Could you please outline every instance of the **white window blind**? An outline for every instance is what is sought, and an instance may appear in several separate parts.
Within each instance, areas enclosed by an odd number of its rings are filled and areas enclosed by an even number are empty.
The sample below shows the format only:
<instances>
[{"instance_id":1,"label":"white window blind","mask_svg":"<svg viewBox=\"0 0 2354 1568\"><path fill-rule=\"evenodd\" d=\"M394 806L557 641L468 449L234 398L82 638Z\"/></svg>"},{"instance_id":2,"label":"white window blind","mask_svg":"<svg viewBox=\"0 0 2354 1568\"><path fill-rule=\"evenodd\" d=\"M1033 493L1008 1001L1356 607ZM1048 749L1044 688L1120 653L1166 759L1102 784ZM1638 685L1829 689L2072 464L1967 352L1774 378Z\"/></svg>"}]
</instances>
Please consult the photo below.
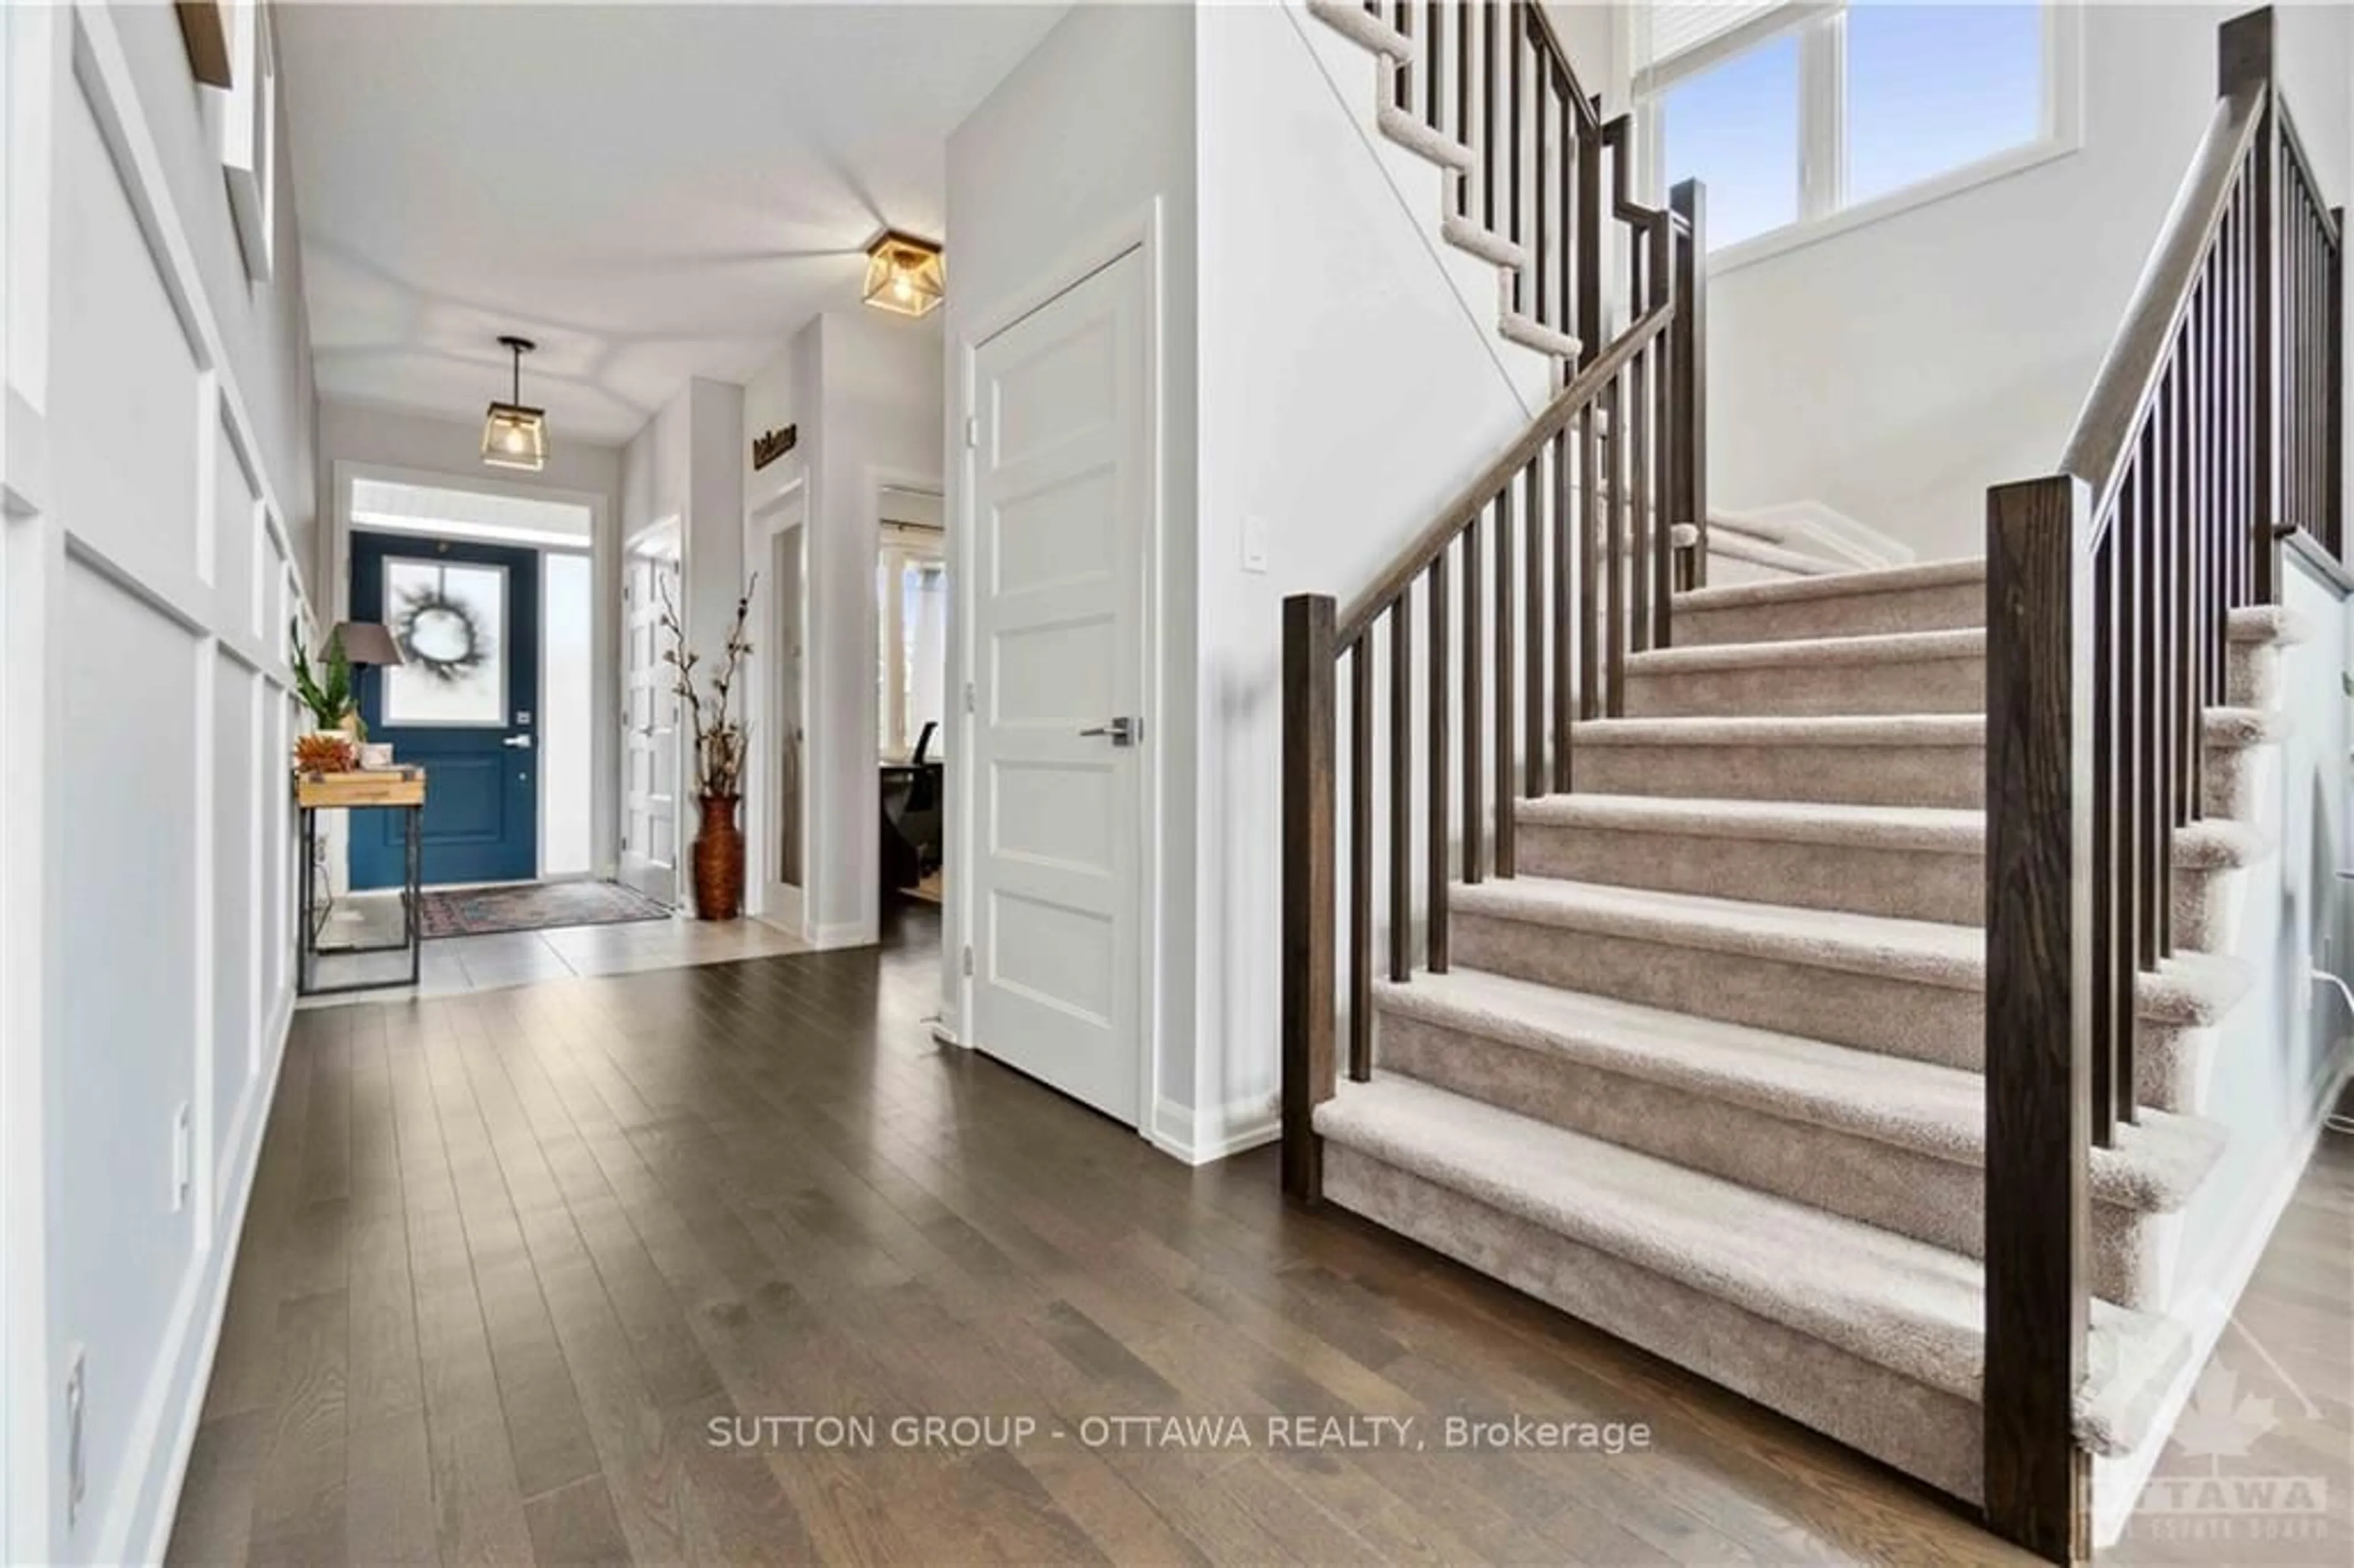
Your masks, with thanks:
<instances>
[{"instance_id":1,"label":"white window blind","mask_svg":"<svg viewBox=\"0 0 2354 1568\"><path fill-rule=\"evenodd\" d=\"M1678 3L1644 5L1634 15L1633 36L1637 92L1654 93L1787 27L1844 8L1844 0L1681 0Z\"/></svg>"}]
</instances>

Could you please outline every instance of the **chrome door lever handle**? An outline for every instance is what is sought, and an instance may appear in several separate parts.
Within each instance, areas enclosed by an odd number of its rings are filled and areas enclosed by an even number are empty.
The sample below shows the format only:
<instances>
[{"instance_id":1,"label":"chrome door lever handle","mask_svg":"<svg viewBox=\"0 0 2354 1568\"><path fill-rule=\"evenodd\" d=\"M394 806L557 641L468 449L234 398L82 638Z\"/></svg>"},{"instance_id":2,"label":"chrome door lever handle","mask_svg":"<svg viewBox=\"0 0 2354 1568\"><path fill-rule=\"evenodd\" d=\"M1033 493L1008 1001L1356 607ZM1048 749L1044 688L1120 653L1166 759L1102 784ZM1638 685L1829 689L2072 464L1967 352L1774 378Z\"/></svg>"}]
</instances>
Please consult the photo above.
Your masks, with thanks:
<instances>
[{"instance_id":1,"label":"chrome door lever handle","mask_svg":"<svg viewBox=\"0 0 2354 1568\"><path fill-rule=\"evenodd\" d=\"M533 738L529 734L504 737L503 745L508 747L527 750L533 747Z\"/></svg>"},{"instance_id":2,"label":"chrome door lever handle","mask_svg":"<svg viewBox=\"0 0 2354 1568\"><path fill-rule=\"evenodd\" d=\"M1086 728L1078 732L1083 736L1108 736L1115 747L1131 747L1139 742L1141 732L1141 719L1130 716L1119 716L1109 720L1106 725Z\"/></svg>"}]
</instances>

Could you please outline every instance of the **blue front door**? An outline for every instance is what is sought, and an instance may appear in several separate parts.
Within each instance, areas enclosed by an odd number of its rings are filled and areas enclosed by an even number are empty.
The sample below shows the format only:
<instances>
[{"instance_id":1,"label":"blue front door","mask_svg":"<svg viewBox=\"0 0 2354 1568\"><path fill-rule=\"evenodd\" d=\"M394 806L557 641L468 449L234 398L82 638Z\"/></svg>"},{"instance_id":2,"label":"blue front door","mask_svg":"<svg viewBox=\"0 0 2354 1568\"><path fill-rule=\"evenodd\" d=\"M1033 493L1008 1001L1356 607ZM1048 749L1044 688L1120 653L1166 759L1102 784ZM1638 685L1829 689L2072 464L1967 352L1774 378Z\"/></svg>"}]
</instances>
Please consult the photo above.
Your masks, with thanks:
<instances>
[{"instance_id":1,"label":"blue front door","mask_svg":"<svg viewBox=\"0 0 2354 1568\"><path fill-rule=\"evenodd\" d=\"M389 626L406 661L399 668L363 670L358 680L361 710L371 740L393 745L396 762L423 766L429 778L422 827L422 879L427 885L530 880L536 875L539 553L532 549L362 532L353 535L352 619ZM404 878L401 812L357 810L352 817L351 882L355 888L397 886Z\"/></svg>"}]
</instances>

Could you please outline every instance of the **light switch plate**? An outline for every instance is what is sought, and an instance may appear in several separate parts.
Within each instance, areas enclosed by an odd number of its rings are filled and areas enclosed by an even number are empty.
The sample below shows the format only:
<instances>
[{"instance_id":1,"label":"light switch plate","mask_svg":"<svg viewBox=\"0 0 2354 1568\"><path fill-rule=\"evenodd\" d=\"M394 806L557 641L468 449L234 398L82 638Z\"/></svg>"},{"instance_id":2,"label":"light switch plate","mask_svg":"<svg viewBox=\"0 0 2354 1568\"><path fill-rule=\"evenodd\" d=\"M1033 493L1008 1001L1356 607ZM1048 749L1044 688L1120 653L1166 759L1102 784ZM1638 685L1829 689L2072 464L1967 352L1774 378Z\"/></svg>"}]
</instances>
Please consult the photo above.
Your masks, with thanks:
<instances>
[{"instance_id":1,"label":"light switch plate","mask_svg":"<svg viewBox=\"0 0 2354 1568\"><path fill-rule=\"evenodd\" d=\"M1269 528L1267 519L1260 515L1249 514L1244 518L1242 535L1242 570L1263 575L1269 570Z\"/></svg>"}]
</instances>

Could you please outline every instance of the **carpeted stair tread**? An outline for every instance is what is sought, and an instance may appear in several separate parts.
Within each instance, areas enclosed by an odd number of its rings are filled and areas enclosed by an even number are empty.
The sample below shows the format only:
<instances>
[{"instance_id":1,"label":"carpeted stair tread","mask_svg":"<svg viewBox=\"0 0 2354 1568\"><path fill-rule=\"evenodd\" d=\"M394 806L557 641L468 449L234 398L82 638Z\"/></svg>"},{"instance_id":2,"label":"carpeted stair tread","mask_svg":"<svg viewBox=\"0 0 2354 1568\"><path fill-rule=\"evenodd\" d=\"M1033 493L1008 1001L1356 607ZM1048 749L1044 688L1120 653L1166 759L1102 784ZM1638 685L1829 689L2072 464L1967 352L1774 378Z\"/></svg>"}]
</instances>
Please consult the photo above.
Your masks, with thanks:
<instances>
[{"instance_id":1,"label":"carpeted stair tread","mask_svg":"<svg viewBox=\"0 0 2354 1568\"><path fill-rule=\"evenodd\" d=\"M2232 609L2227 613L2226 626L2227 639L2233 643L2287 645L2306 642L2314 633L2309 620L2288 606L2253 605Z\"/></svg>"},{"instance_id":2,"label":"carpeted stair tread","mask_svg":"<svg viewBox=\"0 0 2354 1568\"><path fill-rule=\"evenodd\" d=\"M1958 991L1983 991L1985 972L1984 933L1972 927L1522 875L1457 886L1450 893L1450 908L1456 916L1521 921L1886 978ZM2252 983L2244 966L2210 954L2179 953L2139 979L2140 1014L2167 1022L2205 1025L2216 1022Z\"/></svg>"},{"instance_id":3,"label":"carpeted stair tread","mask_svg":"<svg viewBox=\"0 0 2354 1568\"><path fill-rule=\"evenodd\" d=\"M1932 714L1819 716L1683 716L1594 719L1576 722L1572 726L1572 747L1620 745L1641 746L1738 747L1799 746L1918 747L1982 747L1986 742L1983 715Z\"/></svg>"},{"instance_id":4,"label":"carpeted stair tread","mask_svg":"<svg viewBox=\"0 0 2354 1568\"><path fill-rule=\"evenodd\" d=\"M1795 746L1958 747L1985 746L1985 715L1967 713L1909 715L1626 717L1577 721L1572 726L1573 745L1617 745L1721 747ZM2276 743L2289 732L2287 717L2275 710L2210 706L2202 716L2205 737L2210 747L2240 747Z\"/></svg>"},{"instance_id":5,"label":"carpeted stair tread","mask_svg":"<svg viewBox=\"0 0 2354 1568\"><path fill-rule=\"evenodd\" d=\"M1394 1076L1345 1085L1314 1114L1318 1133L1587 1245L1610 1253L1962 1398L1980 1397L1982 1268L1970 1258L1406 1079Z\"/></svg>"},{"instance_id":6,"label":"carpeted stair tread","mask_svg":"<svg viewBox=\"0 0 2354 1568\"><path fill-rule=\"evenodd\" d=\"M1447 973L1417 972L1409 984L1377 983L1374 999L1380 1011L1512 1045L1973 1166L1984 1165L1984 1081L1975 1073L1459 968ZM2200 1118L2152 1111L2137 1125L2122 1128L2115 1148L2094 1151L2092 1193L2099 1201L2147 1213L2170 1213L2182 1208L2221 1151L2221 1133Z\"/></svg>"},{"instance_id":7,"label":"carpeted stair tread","mask_svg":"<svg viewBox=\"0 0 2354 1568\"><path fill-rule=\"evenodd\" d=\"M1673 602L1675 614L1722 609L1810 602L1832 599L1983 582L1987 571L1983 556L1844 571L1827 576L1697 588L1676 593Z\"/></svg>"},{"instance_id":8,"label":"carpeted stair tread","mask_svg":"<svg viewBox=\"0 0 2354 1568\"><path fill-rule=\"evenodd\" d=\"M1983 854L1986 814L1976 809L1857 805L1846 803L1569 793L1525 799L1517 802L1516 817L1521 823L1543 827L1911 850L1935 853ZM2224 819L2199 819L2175 830L2173 853L2177 868L2198 870L2235 869L2261 860L2267 847L2264 836L2245 824Z\"/></svg>"},{"instance_id":9,"label":"carpeted stair tread","mask_svg":"<svg viewBox=\"0 0 2354 1568\"><path fill-rule=\"evenodd\" d=\"M1850 664L1878 664L1984 659L1987 635L1982 628L1676 647L1635 653L1627 662L1629 673L1663 673L1796 666L1803 670Z\"/></svg>"}]
</instances>

